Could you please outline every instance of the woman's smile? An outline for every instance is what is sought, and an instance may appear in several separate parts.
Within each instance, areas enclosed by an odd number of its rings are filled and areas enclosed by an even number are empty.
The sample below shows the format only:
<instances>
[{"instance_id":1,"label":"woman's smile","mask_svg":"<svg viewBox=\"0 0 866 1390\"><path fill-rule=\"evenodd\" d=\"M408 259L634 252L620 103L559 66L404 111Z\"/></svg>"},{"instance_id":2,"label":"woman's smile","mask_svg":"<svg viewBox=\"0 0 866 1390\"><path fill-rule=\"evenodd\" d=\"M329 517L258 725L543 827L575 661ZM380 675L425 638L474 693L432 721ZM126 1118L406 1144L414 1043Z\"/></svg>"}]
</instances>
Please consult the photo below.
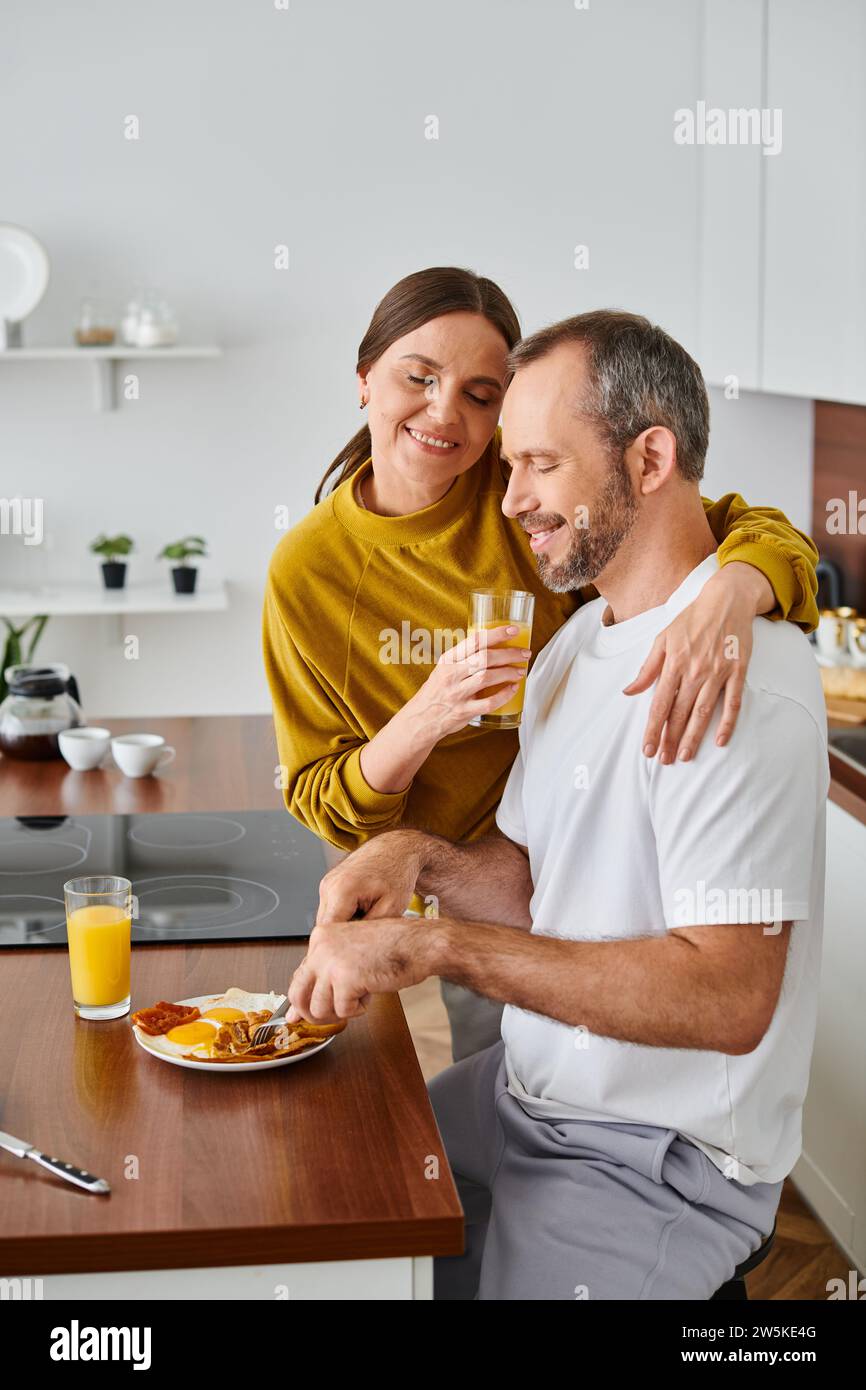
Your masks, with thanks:
<instances>
[{"instance_id":1,"label":"woman's smile","mask_svg":"<svg viewBox=\"0 0 866 1390\"><path fill-rule=\"evenodd\" d=\"M440 434L427 431L423 431L408 425L403 425L404 431L423 452L430 454L441 454L453 452L460 447L459 442Z\"/></svg>"}]
</instances>

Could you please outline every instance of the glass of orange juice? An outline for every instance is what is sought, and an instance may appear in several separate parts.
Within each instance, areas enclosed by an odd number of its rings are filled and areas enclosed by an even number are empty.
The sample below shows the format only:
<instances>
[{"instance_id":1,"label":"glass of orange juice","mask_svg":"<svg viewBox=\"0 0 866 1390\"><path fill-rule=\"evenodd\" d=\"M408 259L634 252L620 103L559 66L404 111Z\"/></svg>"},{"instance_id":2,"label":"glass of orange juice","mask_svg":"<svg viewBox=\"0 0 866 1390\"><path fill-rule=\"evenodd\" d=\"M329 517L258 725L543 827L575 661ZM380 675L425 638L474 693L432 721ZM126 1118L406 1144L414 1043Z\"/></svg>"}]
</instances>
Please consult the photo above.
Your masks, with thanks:
<instances>
[{"instance_id":1,"label":"glass of orange juice","mask_svg":"<svg viewBox=\"0 0 866 1390\"><path fill-rule=\"evenodd\" d=\"M100 1020L116 1018L126 1014L130 1007L130 977L132 886L129 880L112 876L90 876L67 881L64 886L73 1004L77 1015L83 1019Z\"/></svg>"},{"instance_id":2,"label":"glass of orange juice","mask_svg":"<svg viewBox=\"0 0 866 1390\"><path fill-rule=\"evenodd\" d=\"M477 590L470 593L469 635L480 630L488 630L505 625L517 625L518 633L500 645L517 648L529 648L531 644L531 632L534 608L534 595L528 592L513 590ZM526 677L524 676L513 696L494 712L473 717L469 724L474 726L503 729L518 727L523 709ZM501 687L485 687L478 696L488 697L496 694Z\"/></svg>"}]
</instances>

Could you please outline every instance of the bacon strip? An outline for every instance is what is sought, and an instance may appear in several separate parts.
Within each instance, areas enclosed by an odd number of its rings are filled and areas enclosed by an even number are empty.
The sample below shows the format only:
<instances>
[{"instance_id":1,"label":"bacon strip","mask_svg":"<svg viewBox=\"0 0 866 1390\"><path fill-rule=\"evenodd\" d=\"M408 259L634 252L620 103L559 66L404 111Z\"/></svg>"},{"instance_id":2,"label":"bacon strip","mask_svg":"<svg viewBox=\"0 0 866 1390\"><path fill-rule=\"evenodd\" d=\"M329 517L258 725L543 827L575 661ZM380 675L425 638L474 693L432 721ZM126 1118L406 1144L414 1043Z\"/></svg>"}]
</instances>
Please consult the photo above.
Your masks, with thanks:
<instances>
[{"instance_id":1,"label":"bacon strip","mask_svg":"<svg viewBox=\"0 0 866 1390\"><path fill-rule=\"evenodd\" d=\"M166 1001L159 1001L155 1006L133 1013L131 1022L145 1033L152 1036L163 1035L176 1026L194 1021L200 1017L200 1010L194 1006L187 1006Z\"/></svg>"}]
</instances>

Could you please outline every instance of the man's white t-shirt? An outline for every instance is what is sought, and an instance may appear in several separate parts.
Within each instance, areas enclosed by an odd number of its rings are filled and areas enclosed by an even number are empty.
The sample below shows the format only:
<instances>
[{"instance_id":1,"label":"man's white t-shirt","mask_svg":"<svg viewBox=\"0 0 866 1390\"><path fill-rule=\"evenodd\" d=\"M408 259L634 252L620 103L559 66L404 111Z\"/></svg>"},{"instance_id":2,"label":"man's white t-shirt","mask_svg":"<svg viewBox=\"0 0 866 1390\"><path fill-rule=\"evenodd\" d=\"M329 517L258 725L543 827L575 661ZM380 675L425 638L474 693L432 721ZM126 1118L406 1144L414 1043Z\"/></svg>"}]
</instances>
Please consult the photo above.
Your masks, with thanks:
<instances>
[{"instance_id":1,"label":"man's white t-shirt","mask_svg":"<svg viewBox=\"0 0 866 1390\"><path fill-rule=\"evenodd\" d=\"M633 1044L593 1034L509 1004L502 1015L509 1088L529 1113L540 1118L630 1122L672 1128L702 1149L723 1172L743 1184L779 1181L789 1173L801 1151L801 1119L815 1030L823 916L826 799L829 781L825 708L817 667L805 636L793 624L758 619L739 719L729 745L719 749L714 741L721 701L693 761L666 765L643 755L641 742L654 689L630 698L621 691L634 678L655 637L694 599L719 566L714 553L693 570L665 604L618 624L603 626L604 598L578 609L542 650L528 679L517 755L496 817L503 834L527 847L534 889L530 905L534 934L598 941L663 935L676 926L792 920L783 986L771 1025L758 1047L747 1055Z\"/></svg>"}]
</instances>

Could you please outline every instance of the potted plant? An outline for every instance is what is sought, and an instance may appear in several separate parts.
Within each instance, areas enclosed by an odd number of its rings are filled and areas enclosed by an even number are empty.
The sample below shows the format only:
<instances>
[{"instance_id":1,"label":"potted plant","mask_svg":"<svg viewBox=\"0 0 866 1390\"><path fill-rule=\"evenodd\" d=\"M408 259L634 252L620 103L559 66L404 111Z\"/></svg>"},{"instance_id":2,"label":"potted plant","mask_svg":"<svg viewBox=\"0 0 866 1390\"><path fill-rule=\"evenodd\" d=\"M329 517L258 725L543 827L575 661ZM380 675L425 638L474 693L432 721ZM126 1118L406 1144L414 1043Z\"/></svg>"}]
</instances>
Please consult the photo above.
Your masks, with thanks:
<instances>
[{"instance_id":1,"label":"potted plant","mask_svg":"<svg viewBox=\"0 0 866 1390\"><path fill-rule=\"evenodd\" d=\"M33 658L36 646L48 620L48 615L40 615L27 619L24 623L17 627L6 617L1 618L7 633L0 669L0 701L5 700L8 691L4 672L11 666L28 662ZM29 635L29 643L25 644L25 640Z\"/></svg>"},{"instance_id":2,"label":"potted plant","mask_svg":"<svg viewBox=\"0 0 866 1390\"><path fill-rule=\"evenodd\" d=\"M178 541L166 545L157 558L172 560L177 562L171 571L175 590L178 594L192 594L195 590L198 569L185 562L191 557L205 557L207 553L205 547L206 543L203 538L196 536L187 536Z\"/></svg>"},{"instance_id":3,"label":"potted plant","mask_svg":"<svg viewBox=\"0 0 866 1390\"><path fill-rule=\"evenodd\" d=\"M114 590L123 588L125 583L126 563L115 557L128 555L135 546L130 537L122 534L111 538L101 534L90 546L91 553L103 556L102 572L105 588Z\"/></svg>"}]
</instances>

